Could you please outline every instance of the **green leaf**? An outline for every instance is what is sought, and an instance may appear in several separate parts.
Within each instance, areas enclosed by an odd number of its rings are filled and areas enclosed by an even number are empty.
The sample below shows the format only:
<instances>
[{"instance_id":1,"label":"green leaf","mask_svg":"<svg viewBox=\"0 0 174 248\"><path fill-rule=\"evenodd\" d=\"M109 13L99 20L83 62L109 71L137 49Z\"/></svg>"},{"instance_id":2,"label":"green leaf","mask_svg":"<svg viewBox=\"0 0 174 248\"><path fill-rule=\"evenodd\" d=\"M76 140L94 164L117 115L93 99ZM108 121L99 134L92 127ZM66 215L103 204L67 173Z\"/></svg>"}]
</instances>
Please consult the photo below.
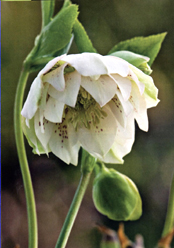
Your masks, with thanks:
<instances>
[{"instance_id":1,"label":"green leaf","mask_svg":"<svg viewBox=\"0 0 174 248\"><path fill-rule=\"evenodd\" d=\"M47 55L52 55L66 46L70 40L72 35L72 28L76 18L77 18L78 14L78 6L73 4L70 6L62 9L53 19L48 25L43 28L41 34L39 38L38 43L39 48L36 55L38 57L36 58L41 57Z\"/></svg>"},{"instance_id":2,"label":"green leaf","mask_svg":"<svg viewBox=\"0 0 174 248\"><path fill-rule=\"evenodd\" d=\"M51 0L49 1L41 1L42 17L42 28L43 28L50 22L54 12L55 2L55 0Z\"/></svg>"},{"instance_id":3,"label":"green leaf","mask_svg":"<svg viewBox=\"0 0 174 248\"><path fill-rule=\"evenodd\" d=\"M72 34L72 36L69 43L63 48L51 56L50 55L48 56L44 56L37 58L36 59L32 61L32 64L30 68L30 72L32 72L40 70L51 60L55 57L59 56L63 54L67 54L71 46L74 36Z\"/></svg>"},{"instance_id":4,"label":"green leaf","mask_svg":"<svg viewBox=\"0 0 174 248\"><path fill-rule=\"evenodd\" d=\"M84 28L81 23L80 23L78 19L76 19L74 24L73 29L74 39L78 49L80 53L85 52L92 52L96 53L97 52L87 34ZM63 7L63 8L67 7L71 5L71 1L69 0L65 0Z\"/></svg>"},{"instance_id":5,"label":"green leaf","mask_svg":"<svg viewBox=\"0 0 174 248\"><path fill-rule=\"evenodd\" d=\"M167 33L166 32L160 34L148 36L149 37L136 37L132 39L121 42L116 45L110 50L108 54L115 53L113 52L124 50L130 51L132 52L146 56L150 58L150 60L148 64L151 66L156 57L160 50L161 46L162 43Z\"/></svg>"},{"instance_id":6,"label":"green leaf","mask_svg":"<svg viewBox=\"0 0 174 248\"><path fill-rule=\"evenodd\" d=\"M64 0L63 8L65 8L71 5L73 3L69 0Z\"/></svg>"},{"instance_id":7,"label":"green leaf","mask_svg":"<svg viewBox=\"0 0 174 248\"><path fill-rule=\"evenodd\" d=\"M126 176L118 172L113 169L107 169L102 163L102 166L94 181L93 186L93 199L95 206L99 212L111 219L119 221L136 220L141 216L142 212L142 207L141 198L139 194L138 190L133 181Z\"/></svg>"},{"instance_id":8,"label":"green leaf","mask_svg":"<svg viewBox=\"0 0 174 248\"><path fill-rule=\"evenodd\" d=\"M79 51L79 52L83 53L81 52L89 52L96 53L96 49L93 47L92 43L87 34L84 28L81 23L77 20L76 20L73 27L74 39L76 44Z\"/></svg>"},{"instance_id":9,"label":"green leaf","mask_svg":"<svg viewBox=\"0 0 174 248\"><path fill-rule=\"evenodd\" d=\"M74 37L73 33L69 42L70 43L67 43L65 47L64 47L60 50L55 53L54 56L59 56L63 54L67 54L69 51L73 41Z\"/></svg>"}]
</instances>

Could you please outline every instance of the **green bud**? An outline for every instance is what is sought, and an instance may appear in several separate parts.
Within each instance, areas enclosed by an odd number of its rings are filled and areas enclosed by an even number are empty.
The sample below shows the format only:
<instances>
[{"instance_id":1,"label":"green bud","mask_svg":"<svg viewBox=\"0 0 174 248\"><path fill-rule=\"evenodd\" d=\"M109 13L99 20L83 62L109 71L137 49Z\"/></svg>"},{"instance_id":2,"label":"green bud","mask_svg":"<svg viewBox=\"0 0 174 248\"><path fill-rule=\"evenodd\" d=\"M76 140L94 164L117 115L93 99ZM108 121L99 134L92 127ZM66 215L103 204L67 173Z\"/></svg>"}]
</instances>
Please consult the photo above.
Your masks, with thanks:
<instances>
[{"instance_id":1,"label":"green bud","mask_svg":"<svg viewBox=\"0 0 174 248\"><path fill-rule=\"evenodd\" d=\"M121 58L125 60L136 67L143 71L145 73L149 75L150 75L152 71L149 65L148 64L148 63L150 59L148 57L138 54L128 51L119 51L115 52L109 55L115 56Z\"/></svg>"},{"instance_id":2,"label":"green bud","mask_svg":"<svg viewBox=\"0 0 174 248\"><path fill-rule=\"evenodd\" d=\"M102 164L100 169L94 181L93 186L93 199L95 206L99 212L106 216L110 219L119 221L136 220L141 216L142 212L142 204L140 196L137 188L131 179L124 175L118 172L113 169L108 169Z\"/></svg>"}]
</instances>

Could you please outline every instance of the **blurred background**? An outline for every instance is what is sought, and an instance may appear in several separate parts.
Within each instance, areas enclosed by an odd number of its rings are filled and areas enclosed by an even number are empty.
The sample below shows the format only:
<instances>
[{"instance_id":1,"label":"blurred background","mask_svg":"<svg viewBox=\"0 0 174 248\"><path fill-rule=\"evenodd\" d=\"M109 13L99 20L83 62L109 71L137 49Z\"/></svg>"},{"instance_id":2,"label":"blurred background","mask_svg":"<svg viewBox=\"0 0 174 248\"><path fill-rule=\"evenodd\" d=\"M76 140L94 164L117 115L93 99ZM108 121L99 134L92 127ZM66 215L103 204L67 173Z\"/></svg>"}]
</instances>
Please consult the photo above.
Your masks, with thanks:
<instances>
[{"instance_id":1,"label":"blurred background","mask_svg":"<svg viewBox=\"0 0 174 248\"><path fill-rule=\"evenodd\" d=\"M146 36L163 32L168 32L159 54L152 67L153 71L152 76L159 91L160 102L157 107L148 111L150 123L148 134L136 128L136 140L131 153L125 157L125 163L121 165L114 165L114 168L128 175L137 185L143 200L143 216L137 221L125 223L125 230L130 239L134 240L135 235L139 233L143 235L146 248L155 247L163 228L171 180L174 169L174 41L174 3L170 0L148 0L144 1L134 0L87 0L76 0L72 2L79 5L79 18L98 52L104 55L118 42L138 36ZM13 248L17 243L22 247L27 247L27 227L26 206L23 185L16 150L13 127L13 109L16 88L23 61L32 48L35 37L40 32L41 22L41 10L40 1L26 2L5 2L1 3L2 39L1 37L2 52L1 56L2 70L1 100L2 104L2 248ZM26 143L28 157L35 193L39 227L39 248L54 247L63 222L71 202L80 177L80 168L65 164L57 158L51 154L49 159L45 156L33 155L28 144ZM86 248L99 248L101 236L97 230L96 223L103 224L115 230L118 228L118 223L108 219L97 212L92 201L92 180L91 180L79 213L72 233L68 242L67 248L81 247ZM37 73L32 73L29 78L26 93L29 87ZM55 14L63 4L63 0L57 0ZM78 52L74 43L70 52L74 54Z\"/></svg>"}]
</instances>

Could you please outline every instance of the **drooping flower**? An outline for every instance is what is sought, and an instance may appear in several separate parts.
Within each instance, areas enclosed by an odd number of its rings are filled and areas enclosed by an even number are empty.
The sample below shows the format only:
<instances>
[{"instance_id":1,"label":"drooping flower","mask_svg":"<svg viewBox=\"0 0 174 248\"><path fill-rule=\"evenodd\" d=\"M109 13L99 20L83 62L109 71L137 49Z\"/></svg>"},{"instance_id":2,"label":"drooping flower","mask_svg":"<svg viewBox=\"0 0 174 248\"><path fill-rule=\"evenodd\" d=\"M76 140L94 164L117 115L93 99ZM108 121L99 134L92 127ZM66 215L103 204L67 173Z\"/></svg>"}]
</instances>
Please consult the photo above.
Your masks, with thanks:
<instances>
[{"instance_id":1,"label":"drooping flower","mask_svg":"<svg viewBox=\"0 0 174 248\"><path fill-rule=\"evenodd\" d=\"M136 120L140 128L146 132L148 128L147 108L156 106L158 102L157 95L158 91L153 82L153 79L132 65L120 58L112 56L104 56L92 53L84 53L73 55L63 55L55 58L48 63L39 73L32 84L26 101L24 105L21 113L23 117L23 130L34 152L38 154L52 152L66 163L78 164L78 153L81 146L92 155L107 163L123 163L123 156L129 153L134 141L134 120Z\"/></svg>"}]
</instances>

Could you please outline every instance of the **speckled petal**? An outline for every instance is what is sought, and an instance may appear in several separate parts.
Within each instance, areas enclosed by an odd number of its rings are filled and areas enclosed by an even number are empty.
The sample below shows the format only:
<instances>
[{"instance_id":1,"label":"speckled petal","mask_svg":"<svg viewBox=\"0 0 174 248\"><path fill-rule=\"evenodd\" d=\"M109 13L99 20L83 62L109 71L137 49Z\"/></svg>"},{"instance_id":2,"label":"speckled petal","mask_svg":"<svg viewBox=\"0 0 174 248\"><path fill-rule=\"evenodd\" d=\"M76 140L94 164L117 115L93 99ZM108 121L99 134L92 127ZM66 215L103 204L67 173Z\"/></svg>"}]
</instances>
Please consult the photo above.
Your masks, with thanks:
<instances>
[{"instance_id":1,"label":"speckled petal","mask_svg":"<svg viewBox=\"0 0 174 248\"><path fill-rule=\"evenodd\" d=\"M55 123L59 122L59 124L62 120L62 117L64 109L64 106L65 104L61 102L59 102L53 98L51 97L50 97L47 102L46 105L44 112L44 117L49 121Z\"/></svg>"},{"instance_id":2,"label":"speckled petal","mask_svg":"<svg viewBox=\"0 0 174 248\"><path fill-rule=\"evenodd\" d=\"M67 105L73 107L75 106L80 86L81 78L80 74L76 71L74 71L74 72L66 74L65 75L65 89L62 93L62 91L56 91L54 87L50 85L48 92L50 96L56 99L60 102L62 102Z\"/></svg>"},{"instance_id":3,"label":"speckled petal","mask_svg":"<svg viewBox=\"0 0 174 248\"><path fill-rule=\"evenodd\" d=\"M137 85L141 95L144 93L145 85L140 81L139 80L136 74L133 70L135 70L138 68L131 66L133 65L129 65L130 69L131 68L129 72L129 76L130 80L133 80ZM142 73L145 75L143 72Z\"/></svg>"},{"instance_id":4,"label":"speckled petal","mask_svg":"<svg viewBox=\"0 0 174 248\"><path fill-rule=\"evenodd\" d=\"M35 115L34 120L34 124L36 135L39 140L46 151L47 154L48 152L48 143L51 136L54 125L54 124L46 120L41 113L38 113L41 111L37 111L37 113ZM43 124L41 123L41 119L43 119ZM42 129L43 126L43 131Z\"/></svg>"},{"instance_id":5,"label":"speckled petal","mask_svg":"<svg viewBox=\"0 0 174 248\"><path fill-rule=\"evenodd\" d=\"M120 124L121 126L125 127L127 122L127 116L126 116L122 105L120 101L116 95L112 98L112 99L108 104L115 117Z\"/></svg>"},{"instance_id":6,"label":"speckled petal","mask_svg":"<svg viewBox=\"0 0 174 248\"><path fill-rule=\"evenodd\" d=\"M134 109L134 116L139 126L139 128L145 131L148 131L148 120L147 111L146 102L143 96L141 96L139 91L137 87L137 86L132 84L132 90L130 100L129 100L132 105Z\"/></svg>"},{"instance_id":7,"label":"speckled petal","mask_svg":"<svg viewBox=\"0 0 174 248\"><path fill-rule=\"evenodd\" d=\"M113 79L106 75L102 75L98 80L95 80L90 77L83 77L82 75L81 83L82 87L93 96L93 97L99 104L102 107L108 102L112 99L115 94L117 86Z\"/></svg>"},{"instance_id":8,"label":"speckled petal","mask_svg":"<svg viewBox=\"0 0 174 248\"><path fill-rule=\"evenodd\" d=\"M26 121L24 117L22 117L22 128L25 135L27 139L29 144L33 149L33 153L35 153L39 155L43 153L47 153L48 151L44 149L44 148L41 144L36 135L34 125L34 118L33 118L29 120L28 119L28 124L29 126L26 125Z\"/></svg>"},{"instance_id":9,"label":"speckled petal","mask_svg":"<svg viewBox=\"0 0 174 248\"><path fill-rule=\"evenodd\" d=\"M85 128L84 126L78 129L78 138L80 142L82 147L91 154L95 154L95 153L99 154L103 156L107 153L113 144L113 143L115 139L117 129L117 125L116 120L113 114L110 109L106 106L101 109L107 113L107 116L100 119L100 123L96 125L94 125L91 121L89 122L90 128L90 129Z\"/></svg>"},{"instance_id":10,"label":"speckled petal","mask_svg":"<svg viewBox=\"0 0 174 248\"><path fill-rule=\"evenodd\" d=\"M135 129L134 118L133 114L128 117L127 124L126 128L124 128L118 124L117 134L115 140L115 141L109 152L103 157L105 158L101 158L102 161L106 163L123 163L123 157L129 153L130 152L135 139Z\"/></svg>"},{"instance_id":11,"label":"speckled petal","mask_svg":"<svg viewBox=\"0 0 174 248\"><path fill-rule=\"evenodd\" d=\"M131 91L131 81L127 78L121 77L121 76L117 74L113 74L112 77L114 79L118 86L120 90L124 100L127 101L129 99Z\"/></svg>"},{"instance_id":12,"label":"speckled petal","mask_svg":"<svg viewBox=\"0 0 174 248\"><path fill-rule=\"evenodd\" d=\"M129 101L125 101L123 98L122 94L121 94L120 90L117 89L116 94L119 100L120 101L123 108L126 116L130 116L129 115L133 110L133 108L130 102Z\"/></svg>"},{"instance_id":13,"label":"speckled petal","mask_svg":"<svg viewBox=\"0 0 174 248\"><path fill-rule=\"evenodd\" d=\"M77 165L78 161L78 153L80 146L77 139L77 134L74 129L72 125L69 123L68 123L66 119L63 119L62 123L60 123L54 124L53 132L49 143L49 146L52 152L58 157L66 163L68 164L71 163L75 165ZM67 119L69 118L67 115Z\"/></svg>"}]
</instances>

